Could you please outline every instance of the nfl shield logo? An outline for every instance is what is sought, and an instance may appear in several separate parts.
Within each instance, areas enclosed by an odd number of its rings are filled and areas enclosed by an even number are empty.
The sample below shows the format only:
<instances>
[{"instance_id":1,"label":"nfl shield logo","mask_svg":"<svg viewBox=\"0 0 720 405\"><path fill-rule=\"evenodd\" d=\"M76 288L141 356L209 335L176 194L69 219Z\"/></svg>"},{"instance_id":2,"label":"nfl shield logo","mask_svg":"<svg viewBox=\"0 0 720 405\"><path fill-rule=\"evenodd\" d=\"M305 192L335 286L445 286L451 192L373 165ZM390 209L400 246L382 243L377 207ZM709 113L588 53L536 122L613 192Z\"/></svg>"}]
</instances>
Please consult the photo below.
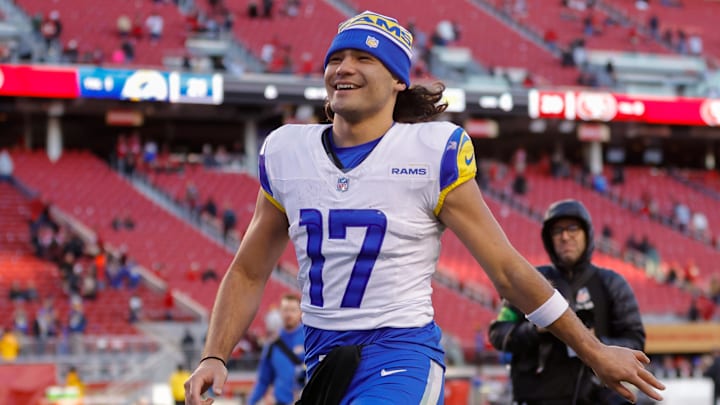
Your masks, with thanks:
<instances>
[{"instance_id":1,"label":"nfl shield logo","mask_svg":"<svg viewBox=\"0 0 720 405\"><path fill-rule=\"evenodd\" d=\"M370 48L377 48L379 45L379 41L377 38L370 35L368 35L366 39L365 44Z\"/></svg>"},{"instance_id":2,"label":"nfl shield logo","mask_svg":"<svg viewBox=\"0 0 720 405\"><path fill-rule=\"evenodd\" d=\"M337 189L338 191L343 192L347 191L349 186L349 179L345 177L339 177L337 183Z\"/></svg>"}]
</instances>

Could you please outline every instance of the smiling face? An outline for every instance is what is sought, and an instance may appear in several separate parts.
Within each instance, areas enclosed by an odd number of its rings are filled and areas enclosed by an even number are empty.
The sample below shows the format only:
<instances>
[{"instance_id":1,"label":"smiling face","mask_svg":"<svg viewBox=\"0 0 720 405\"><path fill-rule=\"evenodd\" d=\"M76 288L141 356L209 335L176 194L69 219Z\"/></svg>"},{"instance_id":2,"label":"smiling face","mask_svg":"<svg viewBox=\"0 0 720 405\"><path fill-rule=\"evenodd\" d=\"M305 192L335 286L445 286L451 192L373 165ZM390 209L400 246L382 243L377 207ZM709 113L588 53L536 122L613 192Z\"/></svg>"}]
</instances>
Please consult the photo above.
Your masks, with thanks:
<instances>
[{"instance_id":1,"label":"smiling face","mask_svg":"<svg viewBox=\"0 0 720 405\"><path fill-rule=\"evenodd\" d=\"M552 239L554 250L558 258L563 265L571 267L579 260L585 251L587 246L587 240L585 232L579 220L568 218L563 218L556 221L550 229L550 234Z\"/></svg>"},{"instance_id":2,"label":"smiling face","mask_svg":"<svg viewBox=\"0 0 720 405\"><path fill-rule=\"evenodd\" d=\"M405 89L406 85L396 80L380 60L368 53L351 49L345 49L334 53L330 57L325 71L324 78L329 104L336 115L351 123L355 123L378 115L387 114L391 117L394 107L397 93Z\"/></svg>"}]
</instances>

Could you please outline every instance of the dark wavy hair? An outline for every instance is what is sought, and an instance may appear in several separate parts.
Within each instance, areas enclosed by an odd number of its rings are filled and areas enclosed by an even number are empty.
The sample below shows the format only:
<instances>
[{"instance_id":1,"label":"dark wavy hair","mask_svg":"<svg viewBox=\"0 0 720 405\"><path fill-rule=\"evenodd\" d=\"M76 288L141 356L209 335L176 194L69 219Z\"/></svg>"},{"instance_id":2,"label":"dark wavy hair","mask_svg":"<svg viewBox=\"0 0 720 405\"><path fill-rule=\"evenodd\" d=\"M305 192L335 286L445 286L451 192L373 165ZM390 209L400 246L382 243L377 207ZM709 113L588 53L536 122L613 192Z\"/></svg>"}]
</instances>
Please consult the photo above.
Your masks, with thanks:
<instances>
[{"instance_id":1,"label":"dark wavy hair","mask_svg":"<svg viewBox=\"0 0 720 405\"><path fill-rule=\"evenodd\" d=\"M430 121L446 110L448 105L447 102L439 103L446 86L440 82L436 82L429 86L414 85L407 89L398 93L397 99L393 113L393 121L403 123L413 123ZM332 110L328 101L326 99L324 109L327 119L332 122L335 114Z\"/></svg>"}]
</instances>

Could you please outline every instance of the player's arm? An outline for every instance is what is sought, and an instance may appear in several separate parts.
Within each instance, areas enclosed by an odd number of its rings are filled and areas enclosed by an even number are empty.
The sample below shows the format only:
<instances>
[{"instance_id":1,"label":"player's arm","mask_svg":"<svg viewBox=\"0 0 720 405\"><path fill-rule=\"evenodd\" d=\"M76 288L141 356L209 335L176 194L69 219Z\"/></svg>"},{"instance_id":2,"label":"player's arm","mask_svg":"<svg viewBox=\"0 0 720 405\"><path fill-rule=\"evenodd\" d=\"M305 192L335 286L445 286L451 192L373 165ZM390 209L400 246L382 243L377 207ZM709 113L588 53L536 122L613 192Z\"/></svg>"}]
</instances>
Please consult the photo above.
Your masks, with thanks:
<instances>
[{"instance_id":1,"label":"player's arm","mask_svg":"<svg viewBox=\"0 0 720 405\"><path fill-rule=\"evenodd\" d=\"M526 261L512 246L482 198L479 188L474 181L466 181L448 193L438 216L459 238L486 272L500 294L526 314L531 314L546 303L554 295L554 290L547 280ZM567 309L548 326L549 330L573 349L585 363L592 367L601 380L634 403L635 395L620 383L624 381L630 382L652 398L657 399L662 398L653 388L664 389L663 385L643 366L650 361L642 352L603 345L581 322L571 310Z\"/></svg>"},{"instance_id":2,"label":"player's arm","mask_svg":"<svg viewBox=\"0 0 720 405\"><path fill-rule=\"evenodd\" d=\"M228 358L232 350L249 326L257 311L265 285L288 242L288 224L286 215L265 197L262 191L258 195L255 211L247 231L229 268L220 285L211 315L209 328L202 357L214 356L224 359ZM227 371L219 360L209 359L200 364L186 384L186 399L190 405L203 404L211 404L211 400L201 400L200 395L211 386L216 393L221 389L227 376Z\"/></svg>"}]
</instances>

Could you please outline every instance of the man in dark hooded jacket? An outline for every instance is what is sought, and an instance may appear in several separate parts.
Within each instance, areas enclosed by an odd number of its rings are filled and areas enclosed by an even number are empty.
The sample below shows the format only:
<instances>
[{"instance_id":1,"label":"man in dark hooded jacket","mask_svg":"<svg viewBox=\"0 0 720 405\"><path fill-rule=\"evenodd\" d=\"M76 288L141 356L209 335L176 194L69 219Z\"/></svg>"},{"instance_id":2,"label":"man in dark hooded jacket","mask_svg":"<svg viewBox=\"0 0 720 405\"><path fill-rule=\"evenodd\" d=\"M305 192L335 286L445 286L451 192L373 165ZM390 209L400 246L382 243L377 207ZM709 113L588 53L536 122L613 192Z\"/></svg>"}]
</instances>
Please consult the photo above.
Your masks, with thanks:
<instances>
[{"instance_id":1,"label":"man in dark hooded jacket","mask_svg":"<svg viewBox=\"0 0 720 405\"><path fill-rule=\"evenodd\" d=\"M575 200L563 200L552 204L546 212L541 233L544 246L553 264L537 268L562 294L579 317L603 343L643 350L645 342L645 334L637 302L630 286L622 276L611 270L597 267L590 262L594 246L593 227L589 213L581 203ZM571 405L626 404L626 400L599 384L591 369L585 366L569 348L552 334L528 321L521 311L506 302L489 330L490 341L496 349L511 353L511 375L514 403L521 405Z\"/></svg>"}]
</instances>

